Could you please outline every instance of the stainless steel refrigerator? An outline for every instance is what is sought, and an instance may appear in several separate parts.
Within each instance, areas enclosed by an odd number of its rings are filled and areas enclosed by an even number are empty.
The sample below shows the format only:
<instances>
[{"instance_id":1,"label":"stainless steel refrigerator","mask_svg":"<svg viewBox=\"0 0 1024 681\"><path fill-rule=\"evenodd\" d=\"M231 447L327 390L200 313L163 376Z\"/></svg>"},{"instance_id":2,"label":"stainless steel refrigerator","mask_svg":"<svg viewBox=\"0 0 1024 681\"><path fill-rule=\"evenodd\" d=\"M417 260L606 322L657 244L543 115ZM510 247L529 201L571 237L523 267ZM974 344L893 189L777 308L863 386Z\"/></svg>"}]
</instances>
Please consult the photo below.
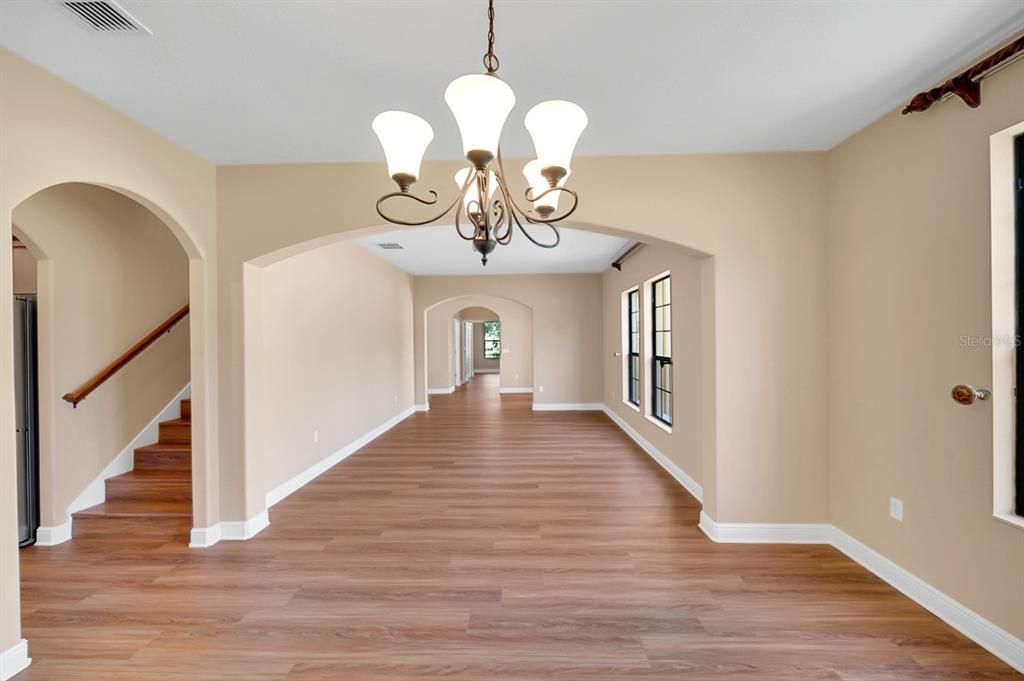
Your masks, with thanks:
<instances>
[{"instance_id":1,"label":"stainless steel refrigerator","mask_svg":"<svg viewBox=\"0 0 1024 681\"><path fill-rule=\"evenodd\" d=\"M14 301L14 320L15 420L17 451L18 531L20 548L34 543L39 525L39 472L38 431L37 324L36 297L32 295L17 295Z\"/></svg>"}]
</instances>

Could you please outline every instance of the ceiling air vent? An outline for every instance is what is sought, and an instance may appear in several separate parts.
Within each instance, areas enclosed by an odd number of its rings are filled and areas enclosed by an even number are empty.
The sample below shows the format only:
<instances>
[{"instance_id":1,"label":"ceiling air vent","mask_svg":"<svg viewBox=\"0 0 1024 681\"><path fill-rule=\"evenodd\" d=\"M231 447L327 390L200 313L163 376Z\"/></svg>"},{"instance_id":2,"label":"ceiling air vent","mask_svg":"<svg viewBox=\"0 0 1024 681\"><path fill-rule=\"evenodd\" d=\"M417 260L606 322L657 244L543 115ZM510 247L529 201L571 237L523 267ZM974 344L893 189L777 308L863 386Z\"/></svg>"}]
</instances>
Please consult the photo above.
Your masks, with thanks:
<instances>
[{"instance_id":1,"label":"ceiling air vent","mask_svg":"<svg viewBox=\"0 0 1024 681\"><path fill-rule=\"evenodd\" d=\"M143 32L152 36L152 32L112 0L84 0L76 1L60 2L61 6L82 24L93 31L104 32L131 33Z\"/></svg>"},{"instance_id":2,"label":"ceiling air vent","mask_svg":"<svg viewBox=\"0 0 1024 681\"><path fill-rule=\"evenodd\" d=\"M405 248L399 243L395 242L385 242L376 244L381 248L385 250L401 250Z\"/></svg>"}]
</instances>

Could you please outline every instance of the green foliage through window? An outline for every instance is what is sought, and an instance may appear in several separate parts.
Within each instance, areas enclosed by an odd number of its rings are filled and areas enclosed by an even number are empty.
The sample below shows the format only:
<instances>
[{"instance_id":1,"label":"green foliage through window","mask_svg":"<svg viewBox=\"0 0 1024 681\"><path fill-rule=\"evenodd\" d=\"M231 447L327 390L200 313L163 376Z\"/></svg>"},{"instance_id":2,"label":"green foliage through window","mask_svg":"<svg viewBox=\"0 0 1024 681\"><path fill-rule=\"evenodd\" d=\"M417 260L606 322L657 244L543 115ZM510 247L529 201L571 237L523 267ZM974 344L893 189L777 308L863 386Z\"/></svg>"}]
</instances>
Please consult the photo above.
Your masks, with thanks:
<instances>
[{"instance_id":1,"label":"green foliage through window","mask_svg":"<svg viewBox=\"0 0 1024 681\"><path fill-rule=\"evenodd\" d=\"M484 359L500 359L501 354L500 325L500 321L491 321L489 322L483 322L484 346Z\"/></svg>"}]
</instances>

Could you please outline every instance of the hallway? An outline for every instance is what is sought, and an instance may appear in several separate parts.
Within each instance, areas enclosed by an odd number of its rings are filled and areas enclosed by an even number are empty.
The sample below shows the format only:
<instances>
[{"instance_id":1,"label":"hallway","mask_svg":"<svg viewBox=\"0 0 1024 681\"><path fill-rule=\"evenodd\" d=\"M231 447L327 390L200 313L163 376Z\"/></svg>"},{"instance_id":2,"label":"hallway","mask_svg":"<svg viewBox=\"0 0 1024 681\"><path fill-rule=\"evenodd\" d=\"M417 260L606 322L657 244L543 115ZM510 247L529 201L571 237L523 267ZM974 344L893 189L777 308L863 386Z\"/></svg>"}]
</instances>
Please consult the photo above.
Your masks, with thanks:
<instances>
[{"instance_id":1,"label":"hallway","mask_svg":"<svg viewBox=\"0 0 1024 681\"><path fill-rule=\"evenodd\" d=\"M54 548L31 548L21 553L24 636L32 642L33 664L18 680L309 680L513 679L517 681L614 679L794 681L806 680L1014 679L1012 670L828 546L713 545L697 528L699 504L600 412L532 412L530 395L499 395L497 374L479 375L450 396L432 396L428 413L418 413L271 509L271 526L248 542L224 542L203 551L145 536L85 537Z\"/></svg>"}]
</instances>

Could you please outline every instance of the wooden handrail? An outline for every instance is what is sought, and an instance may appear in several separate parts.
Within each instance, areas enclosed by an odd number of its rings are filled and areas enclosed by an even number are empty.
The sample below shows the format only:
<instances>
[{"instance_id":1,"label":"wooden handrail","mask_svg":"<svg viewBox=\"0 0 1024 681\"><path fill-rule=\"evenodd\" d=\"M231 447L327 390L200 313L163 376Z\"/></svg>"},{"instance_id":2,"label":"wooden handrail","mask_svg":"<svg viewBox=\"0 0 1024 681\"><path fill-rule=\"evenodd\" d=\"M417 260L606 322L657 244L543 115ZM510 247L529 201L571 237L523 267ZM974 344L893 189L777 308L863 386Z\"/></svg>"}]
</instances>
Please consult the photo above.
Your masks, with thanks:
<instances>
[{"instance_id":1,"label":"wooden handrail","mask_svg":"<svg viewBox=\"0 0 1024 681\"><path fill-rule=\"evenodd\" d=\"M119 371L151 345L161 336L169 331L185 317L189 314L189 306L187 304L171 316L97 374L77 389L64 395L62 399L70 403L75 407L90 394Z\"/></svg>"}]
</instances>

